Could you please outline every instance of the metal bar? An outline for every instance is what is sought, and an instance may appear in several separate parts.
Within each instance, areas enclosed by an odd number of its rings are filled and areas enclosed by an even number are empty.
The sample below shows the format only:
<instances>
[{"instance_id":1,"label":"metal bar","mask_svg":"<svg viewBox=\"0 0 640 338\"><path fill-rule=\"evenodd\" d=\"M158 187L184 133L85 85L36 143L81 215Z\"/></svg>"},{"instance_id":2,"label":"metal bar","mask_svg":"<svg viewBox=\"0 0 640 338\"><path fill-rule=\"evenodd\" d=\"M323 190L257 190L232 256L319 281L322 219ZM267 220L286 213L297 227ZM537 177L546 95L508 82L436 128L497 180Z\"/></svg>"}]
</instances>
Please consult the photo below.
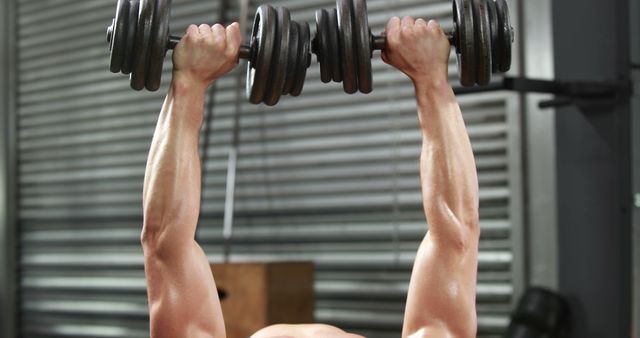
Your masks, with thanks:
<instances>
[{"instance_id":1,"label":"metal bar","mask_svg":"<svg viewBox=\"0 0 640 338\"><path fill-rule=\"evenodd\" d=\"M513 256L511 267L511 282L513 290L511 300L512 307L516 305L519 295L523 294L528 287L528 262L526 236L526 179L525 142L526 130L523 122L525 105L522 95L512 94L507 96L506 103L507 143L508 179L510 191L509 201L510 245ZM513 34L523 34L516 38L513 46L514 56L509 74L516 74L523 77L524 70L523 66L525 54L524 47L524 33L519 29ZM512 1L510 5L512 25L519 27L525 22L523 10L525 1Z\"/></svg>"},{"instance_id":2,"label":"metal bar","mask_svg":"<svg viewBox=\"0 0 640 338\"><path fill-rule=\"evenodd\" d=\"M16 94L16 56L15 1L1 1L0 6L0 39L3 43L0 55L0 73L4 75L0 79L0 128L3 128L0 139L0 249L0 301L0 309L3 313L0 317L0 337L17 337L17 311L16 307L17 283L17 273L16 266L17 258L15 210L17 197L14 199L16 176L14 152L16 148L15 139Z\"/></svg>"},{"instance_id":3,"label":"metal bar","mask_svg":"<svg viewBox=\"0 0 640 338\"><path fill-rule=\"evenodd\" d=\"M522 106L524 110L522 118L524 174L524 228L527 284L557 289L559 283L558 268L558 250L557 241L558 223L557 216L558 210L556 184L557 179L556 164L556 126L554 110L542 112L538 105L539 101L549 99L551 95L534 93L521 93ZM522 44L521 63L521 76L549 79L554 78L554 36L552 20L552 0L523 1L520 8L519 37L515 42Z\"/></svg>"},{"instance_id":4,"label":"metal bar","mask_svg":"<svg viewBox=\"0 0 640 338\"><path fill-rule=\"evenodd\" d=\"M493 82L486 86L460 87L454 87L454 92L459 95L506 90L524 93L534 93L553 94L562 96L592 98L606 98L615 97L620 94L628 96L631 92L631 83L626 81L566 81L554 80L534 79L522 77L504 77L503 79Z\"/></svg>"},{"instance_id":5,"label":"metal bar","mask_svg":"<svg viewBox=\"0 0 640 338\"><path fill-rule=\"evenodd\" d=\"M640 337L640 88L635 88L633 95L631 106L631 151L632 189L633 201L631 214L632 238L632 265L633 269L632 274L632 330L631 337ZM629 12L630 16L630 38L632 78L633 83L640 83L640 41L637 37L637 32L640 31L640 0L630 0L630 8Z\"/></svg>"}]
</instances>

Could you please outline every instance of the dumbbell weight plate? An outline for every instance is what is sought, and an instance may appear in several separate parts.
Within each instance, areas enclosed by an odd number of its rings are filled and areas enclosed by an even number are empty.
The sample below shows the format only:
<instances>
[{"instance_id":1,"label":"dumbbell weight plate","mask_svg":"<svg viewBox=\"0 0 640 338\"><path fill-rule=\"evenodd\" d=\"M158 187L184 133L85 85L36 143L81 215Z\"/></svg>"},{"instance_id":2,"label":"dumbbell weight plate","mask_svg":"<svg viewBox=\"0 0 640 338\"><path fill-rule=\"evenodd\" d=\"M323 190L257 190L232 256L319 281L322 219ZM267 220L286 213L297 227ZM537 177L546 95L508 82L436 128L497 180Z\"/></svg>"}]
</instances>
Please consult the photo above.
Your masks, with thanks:
<instances>
[{"instance_id":1,"label":"dumbbell weight plate","mask_svg":"<svg viewBox=\"0 0 640 338\"><path fill-rule=\"evenodd\" d=\"M124 61L124 52L126 44L127 32L128 25L127 21L129 14L129 0L119 0L117 4L116 14L110 29L109 37L110 41L110 71L114 73L120 73Z\"/></svg>"},{"instance_id":2,"label":"dumbbell weight plate","mask_svg":"<svg viewBox=\"0 0 640 338\"><path fill-rule=\"evenodd\" d=\"M299 59L301 56L299 52L300 48L299 44L300 40L300 27L297 22L291 21L288 46L289 50L289 56L287 64L287 70L288 74L285 78L285 83L281 94L285 95L289 94L292 90L295 79L295 73L298 67Z\"/></svg>"},{"instance_id":3,"label":"dumbbell weight plate","mask_svg":"<svg viewBox=\"0 0 640 338\"><path fill-rule=\"evenodd\" d=\"M337 9L336 8L329 10L328 15L329 23L328 27L329 37L329 52L327 54L329 66L331 70L332 76L334 82L342 82L343 78L343 70L344 65L340 62L342 53L341 51L340 34L339 30Z\"/></svg>"},{"instance_id":4,"label":"dumbbell weight plate","mask_svg":"<svg viewBox=\"0 0 640 338\"><path fill-rule=\"evenodd\" d=\"M360 92L367 94L372 91L372 65L371 60L372 56L371 39L371 35L368 22L367 6L365 0L351 0L353 3L354 22L356 27L355 32L355 39L356 53L358 68L358 85Z\"/></svg>"},{"instance_id":5,"label":"dumbbell weight plate","mask_svg":"<svg viewBox=\"0 0 640 338\"><path fill-rule=\"evenodd\" d=\"M475 29L475 40L476 46L475 50L476 60L476 80L477 84L482 86L486 85L490 82L492 62L491 59L491 41L489 19L486 0L472 0Z\"/></svg>"},{"instance_id":6,"label":"dumbbell weight plate","mask_svg":"<svg viewBox=\"0 0 640 338\"><path fill-rule=\"evenodd\" d=\"M300 39L298 46L299 52L298 63L294 72L293 77L295 78L292 89L290 93L293 96L299 96L302 92L306 76L306 72L310 64L311 60L310 31L310 26L306 23L297 23Z\"/></svg>"},{"instance_id":7,"label":"dumbbell weight plate","mask_svg":"<svg viewBox=\"0 0 640 338\"><path fill-rule=\"evenodd\" d=\"M155 0L142 0L140 6L140 11L137 21L135 43L134 48L132 68L130 79L131 87L135 90L141 90L144 88L149 64L148 60L150 45L151 29L153 26L153 19L155 7Z\"/></svg>"},{"instance_id":8,"label":"dumbbell weight plate","mask_svg":"<svg viewBox=\"0 0 640 338\"><path fill-rule=\"evenodd\" d=\"M320 65L320 75L322 83L327 83L332 80L330 68L329 67L327 54L329 51L329 44L328 40L329 31L328 12L324 9L316 10L316 28L317 34L314 40L314 51L317 57L318 62Z\"/></svg>"},{"instance_id":9,"label":"dumbbell weight plate","mask_svg":"<svg viewBox=\"0 0 640 338\"><path fill-rule=\"evenodd\" d=\"M492 73L496 73L499 71L500 57L500 52L499 45L500 47L499 32L499 25L496 6L494 0L485 0L487 4L487 8L489 17L490 32L491 40L491 49L492 69Z\"/></svg>"},{"instance_id":10,"label":"dumbbell weight plate","mask_svg":"<svg viewBox=\"0 0 640 338\"><path fill-rule=\"evenodd\" d=\"M476 82L476 64L475 40L473 16L471 0L454 0L453 5L454 23L457 27L455 30L457 36L453 38L457 42L456 53L458 64L458 70L461 84L468 87L473 86Z\"/></svg>"},{"instance_id":11,"label":"dumbbell weight plate","mask_svg":"<svg viewBox=\"0 0 640 338\"><path fill-rule=\"evenodd\" d=\"M257 10L254 21L252 33L252 40L256 45L256 58L255 62L249 61L247 67L247 73L246 88L247 96L251 103L258 104L263 101L269 80L270 69L272 57L274 53L274 38L276 35L276 12L274 8L268 5L261 5Z\"/></svg>"},{"instance_id":12,"label":"dumbbell weight plate","mask_svg":"<svg viewBox=\"0 0 640 338\"><path fill-rule=\"evenodd\" d=\"M149 52L149 65L147 78L145 87L150 91L155 91L159 89L160 85L163 65L168 45L170 6L170 0L155 0L156 4L154 16L154 26L151 33L151 46Z\"/></svg>"},{"instance_id":13,"label":"dumbbell weight plate","mask_svg":"<svg viewBox=\"0 0 640 338\"><path fill-rule=\"evenodd\" d=\"M339 40L342 64L343 86L345 93L352 94L358 90L357 85L357 81L356 54L354 46L354 38L352 4L351 6L350 0L336 0Z\"/></svg>"},{"instance_id":14,"label":"dumbbell weight plate","mask_svg":"<svg viewBox=\"0 0 640 338\"><path fill-rule=\"evenodd\" d=\"M511 65L513 34L510 21L508 6L505 0L495 0L499 24L500 54L500 63L499 68L500 72L505 72L509 71Z\"/></svg>"},{"instance_id":15,"label":"dumbbell weight plate","mask_svg":"<svg viewBox=\"0 0 640 338\"><path fill-rule=\"evenodd\" d=\"M121 72L127 75L131 73L134 57L134 53L136 33L137 20L139 13L140 0L129 0L129 6L128 21L126 35L127 33L124 54L124 61L122 65Z\"/></svg>"},{"instance_id":16,"label":"dumbbell weight plate","mask_svg":"<svg viewBox=\"0 0 640 338\"><path fill-rule=\"evenodd\" d=\"M280 6L277 10L277 27L276 31L274 52L271 61L270 85L268 86L265 94L264 103L269 106L275 105L279 100L285 84L287 74L289 70L287 69L289 56L289 45L291 20L289 10Z\"/></svg>"}]
</instances>

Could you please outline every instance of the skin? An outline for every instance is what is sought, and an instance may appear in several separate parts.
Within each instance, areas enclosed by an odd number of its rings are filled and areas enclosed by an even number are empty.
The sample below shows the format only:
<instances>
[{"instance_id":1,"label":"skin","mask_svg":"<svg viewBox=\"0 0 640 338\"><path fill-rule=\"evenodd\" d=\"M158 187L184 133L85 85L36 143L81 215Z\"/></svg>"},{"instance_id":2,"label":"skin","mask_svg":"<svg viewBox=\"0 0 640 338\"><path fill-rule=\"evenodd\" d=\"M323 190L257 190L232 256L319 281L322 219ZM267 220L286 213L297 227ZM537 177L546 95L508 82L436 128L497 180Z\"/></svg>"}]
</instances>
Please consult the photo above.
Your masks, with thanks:
<instances>
[{"instance_id":1,"label":"skin","mask_svg":"<svg viewBox=\"0 0 640 338\"><path fill-rule=\"evenodd\" d=\"M436 21L392 18L386 27L387 47L382 59L406 74L415 85L419 122L423 137L420 166L424 208L429 227L418 251L409 286L402 337L476 337L475 293L479 236L478 199L478 184L473 154L460 109L448 81L449 42ZM198 141L203 119L204 98L207 87L237 65L241 36L237 23L225 28L220 25L191 26L173 53L174 68L172 82L160 114L149 155L144 184L144 222L141 240L144 251L152 337L195 337L226 338L220 303L207 258L194 238L200 206L200 164ZM307 325L273 325L257 332L250 338L361 338L329 325L311 324Z\"/></svg>"}]
</instances>

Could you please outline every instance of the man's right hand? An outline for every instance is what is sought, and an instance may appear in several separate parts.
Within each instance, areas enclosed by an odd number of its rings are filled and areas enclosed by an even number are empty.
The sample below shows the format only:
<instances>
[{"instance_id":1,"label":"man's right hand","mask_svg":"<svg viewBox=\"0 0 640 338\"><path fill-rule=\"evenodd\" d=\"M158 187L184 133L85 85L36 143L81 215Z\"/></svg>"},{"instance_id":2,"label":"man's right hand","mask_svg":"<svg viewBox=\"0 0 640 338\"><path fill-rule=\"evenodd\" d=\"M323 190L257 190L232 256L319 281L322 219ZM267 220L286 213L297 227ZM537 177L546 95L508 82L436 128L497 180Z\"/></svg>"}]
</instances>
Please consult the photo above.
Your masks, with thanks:
<instances>
[{"instance_id":1,"label":"man's right hand","mask_svg":"<svg viewBox=\"0 0 640 338\"><path fill-rule=\"evenodd\" d=\"M450 45L444 32L436 21L427 22L422 19L414 19L410 17L406 17L401 20L396 16L388 22L385 32L387 43L386 49L382 55L384 61L400 70L412 79L415 84L431 83L435 81L439 83L448 83L448 64L450 52Z\"/></svg>"},{"instance_id":2,"label":"man's right hand","mask_svg":"<svg viewBox=\"0 0 640 338\"><path fill-rule=\"evenodd\" d=\"M239 50L242 39L238 23L234 23L226 28L219 24L212 26L204 24L199 26L193 25L189 26L186 33L176 47L173 53L173 80L183 80L199 87L205 88L217 79L230 71L237 65Z\"/></svg>"}]
</instances>

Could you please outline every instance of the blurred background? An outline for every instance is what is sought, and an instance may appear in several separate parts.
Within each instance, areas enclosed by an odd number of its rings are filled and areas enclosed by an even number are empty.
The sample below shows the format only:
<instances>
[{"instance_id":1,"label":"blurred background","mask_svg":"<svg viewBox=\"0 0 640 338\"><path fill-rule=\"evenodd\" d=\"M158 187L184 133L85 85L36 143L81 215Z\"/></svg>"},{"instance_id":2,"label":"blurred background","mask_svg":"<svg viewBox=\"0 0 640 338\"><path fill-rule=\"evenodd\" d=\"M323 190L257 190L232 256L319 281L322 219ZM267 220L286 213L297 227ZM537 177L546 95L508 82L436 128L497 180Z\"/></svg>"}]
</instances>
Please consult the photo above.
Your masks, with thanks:
<instances>
[{"instance_id":1,"label":"blurred background","mask_svg":"<svg viewBox=\"0 0 640 338\"><path fill-rule=\"evenodd\" d=\"M151 135L171 76L170 56L165 59L162 89L155 93L131 91L127 76L109 73L105 32L115 13L116 0L3 0L0 4L1 67L0 92L2 138L0 142L0 278L0 337L148 337L148 313L140 238L142 181ZM237 150L235 203L230 261L313 261L315 265L315 319L372 338L399 337L409 277L416 250L426 230L419 187L418 158L421 139L417 124L413 87L403 74L385 65L375 54L373 94L345 95L340 84L322 84L314 56L302 97L283 97L275 108L249 104L244 95L245 63L218 83L207 99L206 151L204 196L197 238L212 262L223 262L223 227L230 151ZM480 184L481 238L477 295L478 337L503 337L519 298L529 286L547 287L565 296L572 308L572 337L636 337L632 322L639 328L638 267L639 220L640 196L640 95L625 96L608 107L540 109L537 104L549 95L496 91L459 97L476 157ZM613 80L631 81L640 76L640 1L513 0L509 3L516 39L511 76L552 79ZM437 19L447 29L451 28L451 0L368 0L369 18L373 33L380 33L390 16L410 16ZM173 0L171 30L181 34L189 24L238 20L241 2L220 0ZM315 10L336 6L332 0L249 1L249 27L256 8L263 3L289 7L295 20L309 22L315 32ZM452 54L450 72L452 84L458 84L457 66ZM239 142L233 143L236 117Z\"/></svg>"}]
</instances>

